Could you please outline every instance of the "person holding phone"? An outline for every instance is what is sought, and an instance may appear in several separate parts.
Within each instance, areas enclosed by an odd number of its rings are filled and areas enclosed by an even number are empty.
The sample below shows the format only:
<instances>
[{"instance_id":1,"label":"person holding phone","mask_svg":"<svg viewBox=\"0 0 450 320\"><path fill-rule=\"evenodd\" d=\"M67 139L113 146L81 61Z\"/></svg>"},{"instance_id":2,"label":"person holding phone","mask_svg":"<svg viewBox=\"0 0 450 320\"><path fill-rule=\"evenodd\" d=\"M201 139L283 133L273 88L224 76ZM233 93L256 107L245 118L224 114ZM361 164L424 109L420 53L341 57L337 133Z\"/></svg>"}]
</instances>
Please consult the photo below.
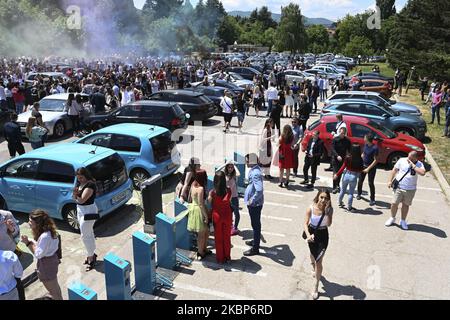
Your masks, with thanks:
<instances>
[{"instance_id":1,"label":"person holding phone","mask_svg":"<svg viewBox=\"0 0 450 320\"><path fill-rule=\"evenodd\" d=\"M97 255L95 254L96 246L94 231L94 225L96 220L100 218L98 213L98 209L95 203L96 193L96 186L94 178L86 168L81 168L76 171L77 185L73 192L73 199L76 200L77 206L77 218L80 226L81 238L87 251L87 257L84 263L87 266L85 271L90 271L95 268L97 261Z\"/></svg>"},{"instance_id":2,"label":"person holding phone","mask_svg":"<svg viewBox=\"0 0 450 320\"><path fill-rule=\"evenodd\" d=\"M319 296L318 289L323 269L323 258L328 246L329 238L328 228L331 226L333 218L333 208L331 202L330 192L324 188L320 188L316 196L312 205L307 209L304 224L304 235L309 246L311 263L313 270L313 274L316 280L312 294L314 300L318 299Z\"/></svg>"},{"instance_id":3,"label":"person holding phone","mask_svg":"<svg viewBox=\"0 0 450 320\"><path fill-rule=\"evenodd\" d=\"M30 214L29 223L33 236L33 240L31 240L25 235L22 236L22 241L33 254L37 261L37 274L39 279L47 290L53 300L63 300L60 286L57 277L60 261L58 254L60 242L54 221L46 212L40 209L36 209Z\"/></svg>"},{"instance_id":4,"label":"person holding phone","mask_svg":"<svg viewBox=\"0 0 450 320\"><path fill-rule=\"evenodd\" d=\"M392 170L388 184L388 188L392 188L394 184L394 178L397 182L398 186L394 191L394 195L391 207L391 217L386 221L385 226L392 226L395 222L399 204L402 203L400 227L404 230L409 230L406 221L410 206L411 206L417 189L418 175L425 176L426 170L422 162L418 160L418 155L416 151L413 151L409 153L408 157L399 159Z\"/></svg>"}]
</instances>

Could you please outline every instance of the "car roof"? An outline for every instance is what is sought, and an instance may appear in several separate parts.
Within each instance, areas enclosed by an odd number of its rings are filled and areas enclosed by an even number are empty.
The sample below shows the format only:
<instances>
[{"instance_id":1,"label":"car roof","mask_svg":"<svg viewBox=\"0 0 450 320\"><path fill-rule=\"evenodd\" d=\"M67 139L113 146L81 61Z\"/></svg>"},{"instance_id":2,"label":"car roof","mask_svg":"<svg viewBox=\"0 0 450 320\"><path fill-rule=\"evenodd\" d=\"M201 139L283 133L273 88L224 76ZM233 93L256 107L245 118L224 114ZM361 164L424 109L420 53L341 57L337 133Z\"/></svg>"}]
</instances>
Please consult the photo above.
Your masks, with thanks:
<instances>
[{"instance_id":1,"label":"car roof","mask_svg":"<svg viewBox=\"0 0 450 320\"><path fill-rule=\"evenodd\" d=\"M65 77L66 75L64 73L60 72L32 72L28 75L38 75L55 76L63 76Z\"/></svg>"},{"instance_id":2,"label":"car roof","mask_svg":"<svg viewBox=\"0 0 450 320\"><path fill-rule=\"evenodd\" d=\"M124 106L145 106L164 107L168 107L176 105L176 103L164 101L146 100L140 100L138 101L132 102L125 105Z\"/></svg>"},{"instance_id":3,"label":"car roof","mask_svg":"<svg viewBox=\"0 0 450 320\"><path fill-rule=\"evenodd\" d=\"M351 95L351 94L355 95L368 96L366 95L375 96L380 96L380 93L371 91L353 91L347 90L349 91L336 91L334 95L333 96L340 94L347 94Z\"/></svg>"},{"instance_id":4,"label":"car roof","mask_svg":"<svg viewBox=\"0 0 450 320\"><path fill-rule=\"evenodd\" d=\"M383 79L375 78L364 78L360 80L363 82L376 81L378 82L387 83L390 81L388 81Z\"/></svg>"},{"instance_id":5,"label":"car roof","mask_svg":"<svg viewBox=\"0 0 450 320\"><path fill-rule=\"evenodd\" d=\"M364 117L356 116L343 115L343 119L344 123L345 121L353 123L368 123L372 120ZM334 122L338 122L336 118L336 114L326 114L328 115L323 115L320 120L326 123Z\"/></svg>"},{"instance_id":6,"label":"car roof","mask_svg":"<svg viewBox=\"0 0 450 320\"><path fill-rule=\"evenodd\" d=\"M366 99L350 98L351 99L347 98L345 99L336 99L331 101L333 102L330 102L330 105L342 104L347 103L359 103L368 104L378 106L380 105L376 102L371 100Z\"/></svg>"},{"instance_id":7,"label":"car roof","mask_svg":"<svg viewBox=\"0 0 450 320\"><path fill-rule=\"evenodd\" d=\"M72 164L77 168L86 166L98 160L108 156L112 155L116 152L108 148L98 147L98 148L88 145L68 143L56 144L51 145L31 151L15 159L33 159L48 160ZM95 153L91 153L94 151L95 149Z\"/></svg>"},{"instance_id":8,"label":"car roof","mask_svg":"<svg viewBox=\"0 0 450 320\"><path fill-rule=\"evenodd\" d=\"M160 92L167 93L171 93L177 95L182 95L196 97L203 95L203 93L195 92L187 90L164 90L162 91L157 92L160 93Z\"/></svg>"},{"instance_id":9,"label":"car roof","mask_svg":"<svg viewBox=\"0 0 450 320\"><path fill-rule=\"evenodd\" d=\"M131 123L122 123L124 124L119 124L111 126L106 127L99 130L92 134L104 133L121 134L136 137L143 138L147 138L159 135L166 132L169 132L169 130L165 128L157 126L143 124Z\"/></svg>"},{"instance_id":10,"label":"car roof","mask_svg":"<svg viewBox=\"0 0 450 320\"><path fill-rule=\"evenodd\" d=\"M43 100L68 100L69 94L70 93L62 93L58 94L54 94L49 96L44 97ZM82 96L86 97L90 96L84 93L74 93L75 96L79 94Z\"/></svg>"}]
</instances>

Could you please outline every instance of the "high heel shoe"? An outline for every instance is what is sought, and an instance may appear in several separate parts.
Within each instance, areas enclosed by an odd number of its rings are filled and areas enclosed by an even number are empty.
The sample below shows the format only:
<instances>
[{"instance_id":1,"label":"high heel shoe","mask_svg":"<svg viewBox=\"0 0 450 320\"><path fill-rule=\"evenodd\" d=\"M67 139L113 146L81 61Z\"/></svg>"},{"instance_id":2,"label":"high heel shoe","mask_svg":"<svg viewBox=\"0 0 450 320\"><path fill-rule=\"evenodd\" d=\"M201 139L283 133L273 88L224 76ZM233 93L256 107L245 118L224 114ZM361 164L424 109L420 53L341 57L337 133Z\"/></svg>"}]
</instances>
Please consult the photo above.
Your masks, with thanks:
<instances>
[{"instance_id":1,"label":"high heel shoe","mask_svg":"<svg viewBox=\"0 0 450 320\"><path fill-rule=\"evenodd\" d=\"M98 255L94 254L93 259L90 263L89 261L86 268L87 273L88 272L92 270L96 268L95 267L97 264L97 256Z\"/></svg>"},{"instance_id":2,"label":"high heel shoe","mask_svg":"<svg viewBox=\"0 0 450 320\"><path fill-rule=\"evenodd\" d=\"M197 252L197 255L196 256L198 260L203 260L206 256L206 254L203 254L203 255Z\"/></svg>"}]
</instances>

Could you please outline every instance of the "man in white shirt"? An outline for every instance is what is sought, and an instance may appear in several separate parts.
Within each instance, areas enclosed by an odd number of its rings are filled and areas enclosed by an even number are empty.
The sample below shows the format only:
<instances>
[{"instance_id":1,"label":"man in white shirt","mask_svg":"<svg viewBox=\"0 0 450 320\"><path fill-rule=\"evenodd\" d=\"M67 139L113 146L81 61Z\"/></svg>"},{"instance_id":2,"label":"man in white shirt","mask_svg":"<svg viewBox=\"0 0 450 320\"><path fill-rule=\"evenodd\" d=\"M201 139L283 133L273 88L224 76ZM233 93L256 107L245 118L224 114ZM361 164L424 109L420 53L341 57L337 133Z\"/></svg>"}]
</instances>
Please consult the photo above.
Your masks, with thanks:
<instances>
[{"instance_id":1,"label":"man in white shirt","mask_svg":"<svg viewBox=\"0 0 450 320\"><path fill-rule=\"evenodd\" d=\"M267 91L266 92L268 103L268 107L267 116L269 117L272 111L273 105L273 101L278 99L278 91L276 87L275 87L273 83L271 83Z\"/></svg>"},{"instance_id":2,"label":"man in white shirt","mask_svg":"<svg viewBox=\"0 0 450 320\"><path fill-rule=\"evenodd\" d=\"M229 92L225 91L220 103L222 110L224 118L225 126L224 132L226 133L229 132L229 127L231 123L233 111L233 100L232 100Z\"/></svg>"},{"instance_id":3,"label":"man in white shirt","mask_svg":"<svg viewBox=\"0 0 450 320\"><path fill-rule=\"evenodd\" d=\"M402 204L400 225L403 230L408 230L408 226L406 220L409 210L416 192L417 187L418 175L425 176L426 170L422 162L418 161L418 156L417 152L413 151L409 153L408 157L399 159L391 173L388 188L395 187L394 178L398 183L398 188L394 192L394 196L391 208L391 217L386 221L385 225L390 226L394 224L400 202Z\"/></svg>"},{"instance_id":4,"label":"man in white shirt","mask_svg":"<svg viewBox=\"0 0 450 320\"><path fill-rule=\"evenodd\" d=\"M17 256L14 252L10 251L6 251L0 250L0 301L4 301L19 300L19 294L17 288L17 283L16 278L21 279L23 272L23 268Z\"/></svg>"}]
</instances>

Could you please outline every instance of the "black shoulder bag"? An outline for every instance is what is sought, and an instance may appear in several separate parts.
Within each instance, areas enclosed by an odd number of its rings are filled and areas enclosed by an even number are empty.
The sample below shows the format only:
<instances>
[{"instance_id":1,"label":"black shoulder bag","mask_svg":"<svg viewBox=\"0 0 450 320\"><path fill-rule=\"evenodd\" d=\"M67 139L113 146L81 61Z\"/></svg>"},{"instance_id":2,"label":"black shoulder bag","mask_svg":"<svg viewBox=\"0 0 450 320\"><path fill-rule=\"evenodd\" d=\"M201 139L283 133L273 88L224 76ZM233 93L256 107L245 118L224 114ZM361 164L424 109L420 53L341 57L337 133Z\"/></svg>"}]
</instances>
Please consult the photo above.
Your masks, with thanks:
<instances>
[{"instance_id":1,"label":"black shoulder bag","mask_svg":"<svg viewBox=\"0 0 450 320\"><path fill-rule=\"evenodd\" d=\"M404 179L411 169L410 167L402 177L400 180L395 179L392 181L392 185L393 191L396 191L399 187L400 182Z\"/></svg>"},{"instance_id":2,"label":"black shoulder bag","mask_svg":"<svg viewBox=\"0 0 450 320\"><path fill-rule=\"evenodd\" d=\"M325 213L326 209L325 209L319 221L318 226L317 228L313 228L312 226L308 226L309 229L310 227L313 231L312 234L315 234L316 231L320 226L326 214ZM305 241L307 239L307 235L305 231L303 231L302 237ZM310 229L309 231L311 231Z\"/></svg>"}]
</instances>

